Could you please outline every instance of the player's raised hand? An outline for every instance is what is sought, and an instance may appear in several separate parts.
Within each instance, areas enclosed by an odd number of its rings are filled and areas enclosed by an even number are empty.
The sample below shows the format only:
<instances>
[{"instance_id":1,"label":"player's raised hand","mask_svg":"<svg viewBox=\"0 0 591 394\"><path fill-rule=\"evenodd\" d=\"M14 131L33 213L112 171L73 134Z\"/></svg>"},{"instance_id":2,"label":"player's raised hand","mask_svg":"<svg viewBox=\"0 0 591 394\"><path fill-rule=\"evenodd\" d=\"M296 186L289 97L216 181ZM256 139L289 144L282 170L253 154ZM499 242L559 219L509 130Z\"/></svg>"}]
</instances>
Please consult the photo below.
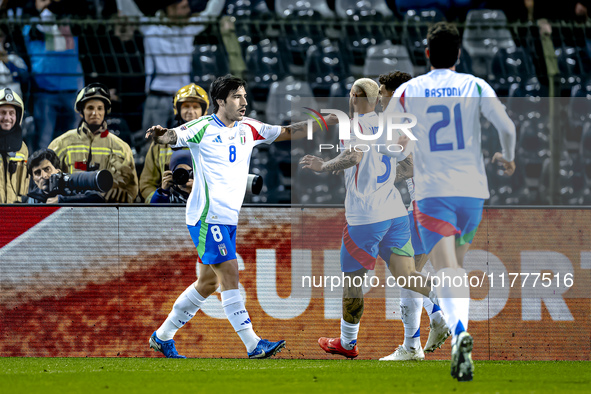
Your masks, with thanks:
<instances>
[{"instance_id":1,"label":"player's raised hand","mask_svg":"<svg viewBox=\"0 0 591 394\"><path fill-rule=\"evenodd\" d=\"M492 162L493 163L497 162L504 167L504 171L506 175L510 176L514 173L516 166L514 161L510 161L510 162L505 159L504 158L501 152L497 152L493 155Z\"/></svg>"},{"instance_id":2,"label":"player's raised hand","mask_svg":"<svg viewBox=\"0 0 591 394\"><path fill-rule=\"evenodd\" d=\"M410 141L410 140L405 134L401 134L397 142L397 144L403 147L403 151L407 146Z\"/></svg>"},{"instance_id":3,"label":"player's raised hand","mask_svg":"<svg viewBox=\"0 0 591 394\"><path fill-rule=\"evenodd\" d=\"M338 124L338 119L337 115L331 113L327 116L324 117L325 120L328 126Z\"/></svg>"},{"instance_id":4,"label":"player's raised hand","mask_svg":"<svg viewBox=\"0 0 591 394\"><path fill-rule=\"evenodd\" d=\"M151 135L155 138L159 137L165 134L167 130L167 129L159 125L157 125L149 128L146 132L145 138L148 139Z\"/></svg>"},{"instance_id":5,"label":"player's raised hand","mask_svg":"<svg viewBox=\"0 0 591 394\"><path fill-rule=\"evenodd\" d=\"M310 155L305 155L300 161L301 166L302 164L302 168L307 168L317 172L323 172L322 168L324 161L324 160L316 156Z\"/></svg>"}]
</instances>

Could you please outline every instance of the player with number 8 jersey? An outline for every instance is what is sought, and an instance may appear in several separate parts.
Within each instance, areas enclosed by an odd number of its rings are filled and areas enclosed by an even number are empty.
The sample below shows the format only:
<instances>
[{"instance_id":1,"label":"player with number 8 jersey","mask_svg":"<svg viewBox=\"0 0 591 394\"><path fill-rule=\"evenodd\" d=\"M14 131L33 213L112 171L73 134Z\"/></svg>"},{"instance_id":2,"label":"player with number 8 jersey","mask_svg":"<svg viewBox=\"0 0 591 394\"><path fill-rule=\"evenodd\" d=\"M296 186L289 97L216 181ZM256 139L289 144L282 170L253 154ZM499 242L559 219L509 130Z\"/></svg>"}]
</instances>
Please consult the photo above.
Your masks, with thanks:
<instances>
[{"instance_id":1,"label":"player with number 8 jersey","mask_svg":"<svg viewBox=\"0 0 591 394\"><path fill-rule=\"evenodd\" d=\"M251 154L254 147L260 144L273 142L281 132L281 126L272 126L247 117L228 126L224 125L217 115L205 116L174 129L177 136L177 143L171 147L188 147L192 153L194 164L194 178L195 186L187 203L187 225L193 225L199 221L210 224L237 225L239 213L245 194Z\"/></svg>"},{"instance_id":2,"label":"player with number 8 jersey","mask_svg":"<svg viewBox=\"0 0 591 394\"><path fill-rule=\"evenodd\" d=\"M214 115L205 116L170 130L158 126L150 127L145 137L153 136L156 143L169 144L174 148L188 147L192 155L194 172L193 188L188 200L186 210L186 222L200 258L198 279L179 296L166 320L152 335L149 341L150 347L170 358L185 358L178 354L173 338L176 332L193 318L207 298L220 286L222 303L225 314L244 344L249 358L265 358L273 356L285 346L285 340L275 342L262 339L254 332L252 323L239 290L239 275L236 251L236 227L240 210L246 190L250 160L253 148L258 144L300 138L306 135L306 125L304 121L286 127L268 125L253 119L244 117L247 104L244 80L228 75L214 80L210 90L210 98L213 103Z\"/></svg>"}]
</instances>

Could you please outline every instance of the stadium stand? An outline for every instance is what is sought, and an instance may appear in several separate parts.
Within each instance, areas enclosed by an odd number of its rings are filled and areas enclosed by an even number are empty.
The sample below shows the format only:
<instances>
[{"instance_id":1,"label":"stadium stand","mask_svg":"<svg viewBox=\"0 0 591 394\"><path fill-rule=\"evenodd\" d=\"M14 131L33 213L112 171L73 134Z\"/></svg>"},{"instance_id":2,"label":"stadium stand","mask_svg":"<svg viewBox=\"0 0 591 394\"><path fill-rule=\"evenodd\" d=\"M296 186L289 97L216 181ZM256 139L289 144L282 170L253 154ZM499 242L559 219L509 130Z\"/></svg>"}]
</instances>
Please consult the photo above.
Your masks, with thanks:
<instances>
[{"instance_id":1,"label":"stadium stand","mask_svg":"<svg viewBox=\"0 0 591 394\"><path fill-rule=\"evenodd\" d=\"M511 48L515 46L510 30L506 28L507 22L505 14L501 11L497 10L472 10L467 14L466 28L463 35L463 46L470 55L472 59L472 68L475 75L486 79L491 72L492 59L497 51L502 48Z\"/></svg>"},{"instance_id":2,"label":"stadium stand","mask_svg":"<svg viewBox=\"0 0 591 394\"><path fill-rule=\"evenodd\" d=\"M430 68L424 53L426 43L425 36L429 24L441 20L459 20L458 26L463 35L463 49L456 70L475 74L487 80L501 97L507 96L506 105L519 133L519 146L524 156L518 182L499 177L488 161L499 147L495 129L483 121L482 145L493 196L490 203L544 203L538 196L540 183L545 184L548 173L550 153L553 127L560 133L558 149L566 153L558 161L562 203L589 201L589 155L582 147L589 143L591 124L588 107L591 99L591 42L588 26L571 21L551 22L528 18L503 5L503 10L473 9L468 12L464 24L460 10L470 2L446 0L404 1L366 1L226 0L223 9L233 22L232 37L239 45L246 69L244 76L249 83L250 115L271 123L287 124L290 120L291 101L283 98L303 96L338 98L346 96L353 80L361 76L376 78L379 74L397 69L418 75ZM125 133L132 132L131 144L140 172L143 161L140 150L143 145L141 123L145 93L145 53L141 26L155 22L135 17L133 6L118 17L116 9L90 9L86 6L73 9L55 8L58 24L70 27L71 36L79 39L79 57L85 83L101 82L113 88L113 93L119 100L114 102L112 115L118 125L127 125ZM206 28L196 36L192 62L191 80L207 89L215 77L233 70L217 18L200 21ZM17 6L4 11L0 24L8 56L22 58L31 71L31 55L25 46L22 31L34 14ZM301 174L290 164L277 174L271 169L262 170L268 183L262 195L251 201L266 202L279 199L270 196L281 186L285 187L291 173ZM37 88L29 75L23 73L19 78L27 109L24 126L26 140L35 139L32 92ZM322 188L311 187L300 199L310 201L338 201L339 197L326 197ZM276 159L264 147L254 153L252 170ZM554 126L550 122L549 96L564 97L552 111L559 119ZM140 10L149 16L157 12L140 4ZM511 19L528 22L508 22L504 10ZM162 22L180 25L186 21ZM335 184L329 193L339 193ZM573 193L561 191L572 187Z\"/></svg>"}]
</instances>

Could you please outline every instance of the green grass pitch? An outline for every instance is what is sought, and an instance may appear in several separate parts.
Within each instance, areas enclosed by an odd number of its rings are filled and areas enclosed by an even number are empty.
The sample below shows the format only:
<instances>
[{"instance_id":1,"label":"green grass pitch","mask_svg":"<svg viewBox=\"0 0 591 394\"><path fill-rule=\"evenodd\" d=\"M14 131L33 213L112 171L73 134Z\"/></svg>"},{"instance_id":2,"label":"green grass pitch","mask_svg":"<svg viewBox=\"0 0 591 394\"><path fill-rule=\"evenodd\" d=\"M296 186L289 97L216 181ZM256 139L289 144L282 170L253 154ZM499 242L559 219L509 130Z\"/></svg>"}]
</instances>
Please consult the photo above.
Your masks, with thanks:
<instances>
[{"instance_id":1,"label":"green grass pitch","mask_svg":"<svg viewBox=\"0 0 591 394\"><path fill-rule=\"evenodd\" d=\"M172 360L161 358L0 358L0 393L83 393L241 393L372 393L445 393L449 392L484 393L548 393L591 392L591 362L585 361L476 361L474 381L458 383L449 376L449 361L395 362L383 362L372 360L329 359L325 360L296 360L200 359Z\"/></svg>"}]
</instances>

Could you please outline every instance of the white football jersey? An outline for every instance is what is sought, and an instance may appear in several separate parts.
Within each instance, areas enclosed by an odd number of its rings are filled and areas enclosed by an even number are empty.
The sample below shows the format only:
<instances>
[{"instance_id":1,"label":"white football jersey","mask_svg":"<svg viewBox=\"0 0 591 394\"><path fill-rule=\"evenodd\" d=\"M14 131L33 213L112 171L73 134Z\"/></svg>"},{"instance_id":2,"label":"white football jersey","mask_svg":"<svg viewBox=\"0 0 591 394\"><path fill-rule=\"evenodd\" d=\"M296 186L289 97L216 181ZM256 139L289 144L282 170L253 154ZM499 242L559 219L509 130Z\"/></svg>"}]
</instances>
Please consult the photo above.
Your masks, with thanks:
<instances>
[{"instance_id":1,"label":"white football jersey","mask_svg":"<svg viewBox=\"0 0 591 394\"><path fill-rule=\"evenodd\" d=\"M380 153L372 147L365 152L361 161L355 166L345 169L344 173L347 192L345 200L345 211L347 222L351 226L371 224L407 215L407 213L398 189L393 185L396 174L396 160ZM365 135L371 135L377 132L379 125L379 117L374 111L363 115L359 115L359 131ZM364 150L365 145L371 147L372 141L365 141L357 139L354 133L352 123L350 140L341 140L341 149L351 148L357 146L359 150Z\"/></svg>"},{"instance_id":2,"label":"white football jersey","mask_svg":"<svg viewBox=\"0 0 591 394\"><path fill-rule=\"evenodd\" d=\"M489 84L480 78L446 69L437 69L415 78L401 85L395 92L386 112L406 112L417 116L417 125L411 129L417 140L414 147L414 181L416 188L416 199L420 200L431 197L470 197L486 199L490 197L481 149L480 113L495 126L499 133L504 159L513 162L515 153L515 126L507 114L504 107Z\"/></svg>"},{"instance_id":3,"label":"white football jersey","mask_svg":"<svg viewBox=\"0 0 591 394\"><path fill-rule=\"evenodd\" d=\"M406 178L407 189L409 193L410 199L410 203L408 208L408 212L412 212L413 210L413 203L415 199L415 193L414 178L408 178L407 180Z\"/></svg>"},{"instance_id":4,"label":"white football jersey","mask_svg":"<svg viewBox=\"0 0 591 394\"><path fill-rule=\"evenodd\" d=\"M251 118L246 118L230 127L226 127L215 115L205 116L175 128L177 142L172 148L186 147L190 149L193 160L194 182L192 190L187 202L186 213L186 224L195 225L200 219L209 224L237 225L239 212L245 196L250 161L253 148L257 145L263 143L271 143L278 137L281 131L281 127L268 125Z\"/></svg>"}]
</instances>

